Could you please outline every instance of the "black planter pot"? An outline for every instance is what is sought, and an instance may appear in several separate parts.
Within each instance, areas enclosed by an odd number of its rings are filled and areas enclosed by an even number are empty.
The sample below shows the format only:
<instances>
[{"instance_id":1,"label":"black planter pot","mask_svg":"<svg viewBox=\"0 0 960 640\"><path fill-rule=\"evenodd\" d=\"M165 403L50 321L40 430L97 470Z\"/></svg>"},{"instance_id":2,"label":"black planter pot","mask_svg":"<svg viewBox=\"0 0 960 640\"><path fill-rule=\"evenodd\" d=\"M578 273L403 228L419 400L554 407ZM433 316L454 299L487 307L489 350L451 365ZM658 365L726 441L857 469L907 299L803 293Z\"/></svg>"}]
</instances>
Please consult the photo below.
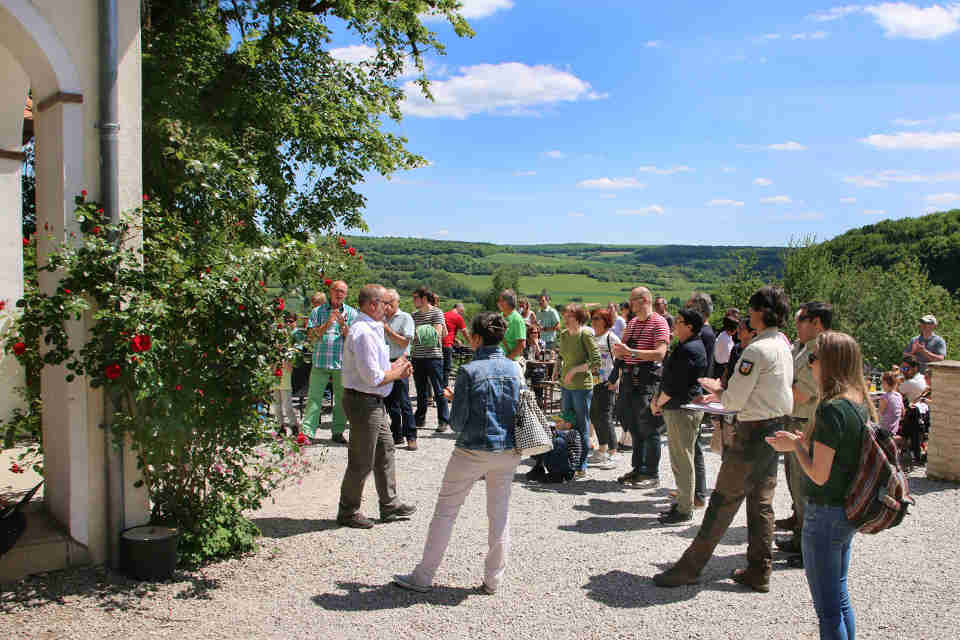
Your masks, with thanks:
<instances>
[{"instance_id":1,"label":"black planter pot","mask_svg":"<svg viewBox=\"0 0 960 640\"><path fill-rule=\"evenodd\" d=\"M139 580L152 581L168 579L172 576L176 568L178 558L177 547L179 534L177 529L161 526L145 525L124 530L120 535L120 549L121 569L129 576Z\"/></svg>"}]
</instances>

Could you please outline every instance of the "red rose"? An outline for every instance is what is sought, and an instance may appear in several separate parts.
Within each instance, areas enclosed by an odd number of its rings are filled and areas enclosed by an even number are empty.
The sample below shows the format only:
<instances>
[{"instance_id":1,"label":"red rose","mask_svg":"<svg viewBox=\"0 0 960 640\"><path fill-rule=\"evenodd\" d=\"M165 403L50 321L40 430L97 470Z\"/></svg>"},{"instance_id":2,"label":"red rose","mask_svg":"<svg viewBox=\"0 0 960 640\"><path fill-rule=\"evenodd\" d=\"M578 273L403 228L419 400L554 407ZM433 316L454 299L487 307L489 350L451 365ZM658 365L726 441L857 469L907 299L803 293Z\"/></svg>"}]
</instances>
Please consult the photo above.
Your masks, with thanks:
<instances>
[{"instance_id":1,"label":"red rose","mask_svg":"<svg viewBox=\"0 0 960 640\"><path fill-rule=\"evenodd\" d=\"M64 293L68 295L69 295L73 292L69 289L64 289Z\"/></svg>"},{"instance_id":2,"label":"red rose","mask_svg":"<svg viewBox=\"0 0 960 640\"><path fill-rule=\"evenodd\" d=\"M27 238L23 238L23 246L29 246L30 242L31 241Z\"/></svg>"},{"instance_id":3,"label":"red rose","mask_svg":"<svg viewBox=\"0 0 960 640\"><path fill-rule=\"evenodd\" d=\"M85 190L82 190L81 192L81 196L85 198L88 194L89 193Z\"/></svg>"},{"instance_id":4,"label":"red rose","mask_svg":"<svg viewBox=\"0 0 960 640\"><path fill-rule=\"evenodd\" d=\"M175 386L175 390L178 391L182 390L182 385L178 384Z\"/></svg>"},{"instance_id":5,"label":"red rose","mask_svg":"<svg viewBox=\"0 0 960 640\"><path fill-rule=\"evenodd\" d=\"M135 356L131 356L130 361L134 364L140 363L139 362L140 360L138 356L134 355Z\"/></svg>"},{"instance_id":6,"label":"red rose","mask_svg":"<svg viewBox=\"0 0 960 640\"><path fill-rule=\"evenodd\" d=\"M259 286L264 287L266 286L264 281L260 281L258 282Z\"/></svg>"},{"instance_id":7,"label":"red rose","mask_svg":"<svg viewBox=\"0 0 960 640\"><path fill-rule=\"evenodd\" d=\"M92 231L95 235L99 234L101 230L99 226L95 226Z\"/></svg>"},{"instance_id":8,"label":"red rose","mask_svg":"<svg viewBox=\"0 0 960 640\"><path fill-rule=\"evenodd\" d=\"M47 231L49 231L49 224L47 223L44 224L44 229Z\"/></svg>"},{"instance_id":9,"label":"red rose","mask_svg":"<svg viewBox=\"0 0 960 640\"><path fill-rule=\"evenodd\" d=\"M303 433L302 432L297 435L296 441L298 445L306 445L309 441L307 436Z\"/></svg>"},{"instance_id":10,"label":"red rose","mask_svg":"<svg viewBox=\"0 0 960 640\"><path fill-rule=\"evenodd\" d=\"M325 279L324 282L325 286L329 287L330 286L332 285L332 280L330 279Z\"/></svg>"},{"instance_id":11,"label":"red rose","mask_svg":"<svg viewBox=\"0 0 960 640\"><path fill-rule=\"evenodd\" d=\"M143 197L143 201L145 202L149 201L150 197L146 194L144 194Z\"/></svg>"},{"instance_id":12,"label":"red rose","mask_svg":"<svg viewBox=\"0 0 960 640\"><path fill-rule=\"evenodd\" d=\"M238 277L234 277L233 280L233 282L238 282L239 278Z\"/></svg>"},{"instance_id":13,"label":"red rose","mask_svg":"<svg viewBox=\"0 0 960 640\"><path fill-rule=\"evenodd\" d=\"M97 213L102 214L104 213L104 209L103 208L99 208L97 211Z\"/></svg>"},{"instance_id":14,"label":"red rose","mask_svg":"<svg viewBox=\"0 0 960 640\"><path fill-rule=\"evenodd\" d=\"M6 305L6 301L4 300L0 300L0 311L4 310Z\"/></svg>"},{"instance_id":15,"label":"red rose","mask_svg":"<svg viewBox=\"0 0 960 640\"><path fill-rule=\"evenodd\" d=\"M114 380L120 377L122 373L122 369L119 364L113 363L115 364L108 365L105 370L105 377L110 380Z\"/></svg>"},{"instance_id":16,"label":"red rose","mask_svg":"<svg viewBox=\"0 0 960 640\"><path fill-rule=\"evenodd\" d=\"M277 377L279 378L283 376L283 372L281 368L277 368L274 372L275 377Z\"/></svg>"},{"instance_id":17,"label":"red rose","mask_svg":"<svg viewBox=\"0 0 960 640\"><path fill-rule=\"evenodd\" d=\"M26 352L27 348L24 342L21 341L14 344L13 349L14 354L18 356L22 355Z\"/></svg>"},{"instance_id":18,"label":"red rose","mask_svg":"<svg viewBox=\"0 0 960 640\"><path fill-rule=\"evenodd\" d=\"M283 311L285 308L285 303L284 299L280 298L278 298L276 302L276 306L278 311ZM2 310L2 307L0 307L0 310Z\"/></svg>"},{"instance_id":19,"label":"red rose","mask_svg":"<svg viewBox=\"0 0 960 640\"><path fill-rule=\"evenodd\" d=\"M363 258L363 256L361 255L357 257L359 258L358 259L362 260Z\"/></svg>"},{"instance_id":20,"label":"red rose","mask_svg":"<svg viewBox=\"0 0 960 640\"><path fill-rule=\"evenodd\" d=\"M199 388L195 390L199 395L203 396L204 392L203 389Z\"/></svg>"},{"instance_id":21,"label":"red rose","mask_svg":"<svg viewBox=\"0 0 960 640\"><path fill-rule=\"evenodd\" d=\"M11 472L16 473L24 473L25 469L21 467L16 463L12 463L10 469Z\"/></svg>"},{"instance_id":22,"label":"red rose","mask_svg":"<svg viewBox=\"0 0 960 640\"><path fill-rule=\"evenodd\" d=\"M151 348L152 344L150 336L146 334L137 334L130 341L132 350L139 353L147 351Z\"/></svg>"},{"instance_id":23,"label":"red rose","mask_svg":"<svg viewBox=\"0 0 960 640\"><path fill-rule=\"evenodd\" d=\"M339 237L339 242L340 246L346 246L346 241L342 236L340 239Z\"/></svg>"},{"instance_id":24,"label":"red rose","mask_svg":"<svg viewBox=\"0 0 960 640\"><path fill-rule=\"evenodd\" d=\"M245 305L241 304L238 307L240 311L245 310Z\"/></svg>"},{"instance_id":25,"label":"red rose","mask_svg":"<svg viewBox=\"0 0 960 640\"><path fill-rule=\"evenodd\" d=\"M354 247L350 247L348 250L349 255L353 256L356 254L356 250Z\"/></svg>"},{"instance_id":26,"label":"red rose","mask_svg":"<svg viewBox=\"0 0 960 640\"><path fill-rule=\"evenodd\" d=\"M207 274L211 273L211 268L209 267L208 266L205 270Z\"/></svg>"}]
</instances>

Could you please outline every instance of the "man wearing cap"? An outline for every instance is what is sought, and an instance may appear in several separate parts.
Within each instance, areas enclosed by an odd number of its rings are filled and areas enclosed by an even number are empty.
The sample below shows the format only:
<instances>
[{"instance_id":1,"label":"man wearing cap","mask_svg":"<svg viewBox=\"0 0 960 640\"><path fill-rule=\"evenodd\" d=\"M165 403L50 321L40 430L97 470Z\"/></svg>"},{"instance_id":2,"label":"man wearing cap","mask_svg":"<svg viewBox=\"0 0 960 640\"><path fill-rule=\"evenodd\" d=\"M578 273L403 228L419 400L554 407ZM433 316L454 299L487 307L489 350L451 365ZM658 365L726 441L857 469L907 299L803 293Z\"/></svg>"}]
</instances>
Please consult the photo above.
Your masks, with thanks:
<instances>
[{"instance_id":1,"label":"man wearing cap","mask_svg":"<svg viewBox=\"0 0 960 640\"><path fill-rule=\"evenodd\" d=\"M913 356L919 364L920 373L924 372L928 363L941 361L945 359L947 347L944 339L933 332L937 324L937 318L931 314L926 314L920 320L921 325L920 334L912 339L904 351L904 356Z\"/></svg>"}]
</instances>

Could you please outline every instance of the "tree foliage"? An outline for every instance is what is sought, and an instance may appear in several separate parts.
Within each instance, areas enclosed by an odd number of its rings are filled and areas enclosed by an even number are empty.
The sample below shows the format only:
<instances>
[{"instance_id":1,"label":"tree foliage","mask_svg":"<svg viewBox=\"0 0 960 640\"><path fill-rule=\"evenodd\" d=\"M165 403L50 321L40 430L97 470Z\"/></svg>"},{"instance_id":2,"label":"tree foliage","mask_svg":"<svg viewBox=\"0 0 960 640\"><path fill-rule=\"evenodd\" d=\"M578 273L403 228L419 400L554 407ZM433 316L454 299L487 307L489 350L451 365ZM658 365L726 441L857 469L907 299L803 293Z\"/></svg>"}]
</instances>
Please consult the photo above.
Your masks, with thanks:
<instances>
[{"instance_id":1,"label":"tree foliage","mask_svg":"<svg viewBox=\"0 0 960 640\"><path fill-rule=\"evenodd\" d=\"M443 44L422 22L424 13L444 16L459 36L473 35L468 24L458 13L456 0L144 0L143 40L144 112L144 179L150 191L170 207L187 211L197 207L195 191L183 190L182 174L168 165L186 136L198 136L220 145L220 153L249 170L249 183L224 190L208 190L225 208L233 209L246 223L280 235L330 230L336 226L365 229L361 214L365 199L355 189L371 171L385 175L426 164L423 158L406 150L406 139L385 130L383 119L400 120L403 91L400 82L409 68L417 69L419 90L427 91L424 55L444 52ZM334 38L359 40L377 51L370 61L344 62L330 54Z\"/></svg>"}]
</instances>

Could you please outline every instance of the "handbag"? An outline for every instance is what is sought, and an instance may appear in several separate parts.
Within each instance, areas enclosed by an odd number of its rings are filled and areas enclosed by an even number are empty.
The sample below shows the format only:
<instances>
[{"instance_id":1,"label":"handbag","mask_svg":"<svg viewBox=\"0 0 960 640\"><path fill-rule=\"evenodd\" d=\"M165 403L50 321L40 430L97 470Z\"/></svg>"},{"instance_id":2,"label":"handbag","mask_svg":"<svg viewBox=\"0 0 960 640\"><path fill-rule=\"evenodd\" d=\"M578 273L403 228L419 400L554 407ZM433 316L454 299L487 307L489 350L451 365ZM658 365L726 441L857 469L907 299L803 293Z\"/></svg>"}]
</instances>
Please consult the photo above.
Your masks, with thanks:
<instances>
[{"instance_id":1,"label":"handbag","mask_svg":"<svg viewBox=\"0 0 960 640\"><path fill-rule=\"evenodd\" d=\"M537 402L535 394L530 389L521 389L516 415L515 436L515 445L517 453L523 457L527 457L545 453L553 450L553 443L548 422Z\"/></svg>"}]
</instances>

